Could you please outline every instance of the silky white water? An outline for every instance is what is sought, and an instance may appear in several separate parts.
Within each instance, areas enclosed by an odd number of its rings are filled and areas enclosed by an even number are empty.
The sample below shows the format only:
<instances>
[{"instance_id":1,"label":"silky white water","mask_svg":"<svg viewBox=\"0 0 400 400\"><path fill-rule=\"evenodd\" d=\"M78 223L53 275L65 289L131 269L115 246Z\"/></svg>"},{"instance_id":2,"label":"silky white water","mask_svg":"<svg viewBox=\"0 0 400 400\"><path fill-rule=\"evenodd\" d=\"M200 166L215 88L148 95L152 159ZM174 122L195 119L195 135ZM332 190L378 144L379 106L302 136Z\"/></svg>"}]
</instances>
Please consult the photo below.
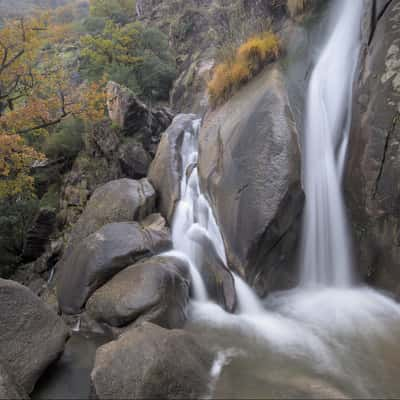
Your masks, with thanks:
<instances>
[{"instance_id":1,"label":"silky white water","mask_svg":"<svg viewBox=\"0 0 400 400\"><path fill-rule=\"evenodd\" d=\"M210 374L210 398L395 398L400 396L400 308L396 302L369 288L351 286L351 260L341 188L341 180L349 131L351 91L358 50L364 0L337 0L332 10L332 17L335 21L326 44L322 49L309 83L304 148L305 189L307 200L303 232L302 283L298 288L285 292L272 294L262 302L242 279L234 275L238 303L236 314L230 314L209 300L201 274L203 251L202 238L210 239L222 261L227 264L223 240L211 208L200 190L197 166L198 157L197 142L200 121L196 121L184 136L181 152L182 160L181 198L176 209L172 227L174 250L168 254L186 259L190 267L193 285L193 297L187 329L195 331L207 347L215 351L215 361Z\"/></svg>"},{"instance_id":2,"label":"silky white water","mask_svg":"<svg viewBox=\"0 0 400 400\"><path fill-rule=\"evenodd\" d=\"M363 5L363 0L340 0L336 13L336 24L318 59L310 80L307 101L307 109L303 150L304 185L306 197L302 252L302 284L309 285L345 286L352 284L352 269L346 218L341 186L350 125L352 94L351 89L360 49L360 28Z\"/></svg>"}]
</instances>

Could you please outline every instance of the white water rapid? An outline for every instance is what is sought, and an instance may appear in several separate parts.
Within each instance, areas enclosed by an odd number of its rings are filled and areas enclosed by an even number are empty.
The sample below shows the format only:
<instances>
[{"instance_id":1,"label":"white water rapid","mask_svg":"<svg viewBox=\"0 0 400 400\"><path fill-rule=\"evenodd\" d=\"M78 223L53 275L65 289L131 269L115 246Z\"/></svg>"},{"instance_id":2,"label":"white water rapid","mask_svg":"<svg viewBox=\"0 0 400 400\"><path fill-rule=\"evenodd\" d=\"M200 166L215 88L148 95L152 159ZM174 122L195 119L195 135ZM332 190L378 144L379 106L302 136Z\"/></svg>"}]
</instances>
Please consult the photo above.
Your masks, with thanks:
<instances>
[{"instance_id":1,"label":"white water rapid","mask_svg":"<svg viewBox=\"0 0 400 400\"><path fill-rule=\"evenodd\" d=\"M353 75L358 53L364 0L336 0L331 13L336 22L321 52L310 81L306 113L305 150L305 188L307 200L303 244L303 262L302 285L295 289L271 295L262 302L244 281L234 275L239 309L231 315L209 300L206 288L201 277L202 249L198 236L205 235L212 241L222 260L226 263L223 240L208 202L201 193L196 165L198 157L197 142L200 121L196 121L185 134L181 150L182 162L181 198L176 210L173 223L174 251L168 254L185 258L190 265L194 294L187 329L194 331L216 355L214 365L210 374L210 397L219 398L398 398L400 394L400 307L391 299L369 288L351 286L351 258L349 254L346 220L341 192L341 180L347 143Z\"/></svg>"}]
</instances>

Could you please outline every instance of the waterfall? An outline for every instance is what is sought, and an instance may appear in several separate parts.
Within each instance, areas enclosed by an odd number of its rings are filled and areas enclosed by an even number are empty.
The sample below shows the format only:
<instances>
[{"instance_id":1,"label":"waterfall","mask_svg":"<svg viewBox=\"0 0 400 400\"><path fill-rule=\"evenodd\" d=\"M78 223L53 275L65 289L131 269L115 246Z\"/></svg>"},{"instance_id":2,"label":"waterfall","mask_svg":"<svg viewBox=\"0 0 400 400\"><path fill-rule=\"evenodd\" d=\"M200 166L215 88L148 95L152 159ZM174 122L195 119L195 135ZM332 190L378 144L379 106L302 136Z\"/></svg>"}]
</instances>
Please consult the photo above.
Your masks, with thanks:
<instances>
[{"instance_id":1,"label":"waterfall","mask_svg":"<svg viewBox=\"0 0 400 400\"><path fill-rule=\"evenodd\" d=\"M400 307L392 300L369 288L352 287L351 258L345 211L341 190L341 185L349 131L352 83L360 46L359 39L363 0L336 0L334 12L336 23L318 59L309 84L304 145L304 180L307 199L304 224L302 262L302 285L289 291L271 294L262 302L251 288L239 277L233 273L238 306L235 314L230 314L209 300L201 274L203 252L201 236L206 236L213 244L220 258L227 265L223 240L209 203L201 193L197 168L199 119L184 134L181 151L181 195L173 218L172 231L174 250L167 254L185 259L189 266L192 279L193 295L186 329L198 332L216 355L210 374L210 398L397 398L400 391L398 376L399 364L395 355L399 353L400 322Z\"/></svg>"},{"instance_id":2,"label":"waterfall","mask_svg":"<svg viewBox=\"0 0 400 400\"><path fill-rule=\"evenodd\" d=\"M174 214L172 226L172 236L174 251L167 253L168 255L182 258L188 263L192 279L194 299L201 302L206 302L208 299L207 291L202 278L200 269L202 263L203 251L199 237L206 236L214 246L219 256L224 263L227 264L223 241L212 211L207 201L201 192L200 188L197 165L198 159L198 136L201 120L193 120L192 126L184 132L184 135L181 148L181 175L180 191L181 195Z\"/></svg>"},{"instance_id":3,"label":"waterfall","mask_svg":"<svg viewBox=\"0 0 400 400\"><path fill-rule=\"evenodd\" d=\"M311 77L309 85L307 101L304 146L304 182L306 201L302 242L302 285L349 286L352 282L352 268L349 236L341 187L351 116L352 85L360 47L361 16L363 11L363 0L339 0L337 4L337 9L334 15L337 21L320 55Z\"/></svg>"}]
</instances>

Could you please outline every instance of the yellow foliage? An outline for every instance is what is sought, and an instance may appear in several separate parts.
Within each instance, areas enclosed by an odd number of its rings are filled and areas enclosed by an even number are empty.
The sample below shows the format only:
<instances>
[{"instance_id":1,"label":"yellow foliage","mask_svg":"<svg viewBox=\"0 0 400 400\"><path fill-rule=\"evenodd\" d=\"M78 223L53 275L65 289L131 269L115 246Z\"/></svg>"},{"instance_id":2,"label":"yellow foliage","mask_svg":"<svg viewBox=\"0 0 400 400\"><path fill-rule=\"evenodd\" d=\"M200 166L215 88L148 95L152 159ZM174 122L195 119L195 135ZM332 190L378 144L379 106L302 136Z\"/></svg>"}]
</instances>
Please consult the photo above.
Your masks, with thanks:
<instances>
[{"instance_id":1,"label":"yellow foliage","mask_svg":"<svg viewBox=\"0 0 400 400\"><path fill-rule=\"evenodd\" d=\"M275 60L279 57L280 49L280 45L278 37L271 32L265 32L259 35L251 37L237 49L233 60L219 64L214 69L212 78L208 84L208 91L212 105L216 104L227 99L234 91L253 77L267 63Z\"/></svg>"},{"instance_id":2,"label":"yellow foliage","mask_svg":"<svg viewBox=\"0 0 400 400\"><path fill-rule=\"evenodd\" d=\"M237 51L237 59L249 62L266 62L269 58L276 59L279 55L279 41L276 35L269 32L259 36L255 36L249 39L242 45L241 45Z\"/></svg>"},{"instance_id":3,"label":"yellow foliage","mask_svg":"<svg viewBox=\"0 0 400 400\"><path fill-rule=\"evenodd\" d=\"M245 60L237 60L236 62L231 65L230 71L231 77L233 84L239 86L247 81L250 75L251 75L251 71L248 64Z\"/></svg>"},{"instance_id":4,"label":"yellow foliage","mask_svg":"<svg viewBox=\"0 0 400 400\"><path fill-rule=\"evenodd\" d=\"M0 31L0 198L9 195L14 195L32 187L33 179L29 175L33 163L44 158L42 154L25 144L24 138L27 134L34 135L46 134L47 130L69 116L95 121L103 118L105 101L104 82L85 84L75 88L72 84L70 71L66 69L61 61L61 53L44 50L45 44L59 39L65 31L63 26L53 26L48 24L47 15L38 17L7 21Z\"/></svg>"}]
</instances>

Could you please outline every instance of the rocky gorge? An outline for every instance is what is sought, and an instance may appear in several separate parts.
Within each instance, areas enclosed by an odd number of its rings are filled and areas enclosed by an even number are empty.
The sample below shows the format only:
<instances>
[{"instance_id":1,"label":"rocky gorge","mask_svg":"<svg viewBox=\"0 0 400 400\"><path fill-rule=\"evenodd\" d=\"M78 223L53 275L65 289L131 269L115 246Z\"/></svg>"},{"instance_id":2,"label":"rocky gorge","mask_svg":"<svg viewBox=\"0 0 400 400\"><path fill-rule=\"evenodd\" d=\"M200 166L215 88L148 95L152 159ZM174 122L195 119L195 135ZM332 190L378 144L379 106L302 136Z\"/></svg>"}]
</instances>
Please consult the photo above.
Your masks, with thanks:
<instances>
[{"instance_id":1,"label":"rocky gorge","mask_svg":"<svg viewBox=\"0 0 400 400\"><path fill-rule=\"evenodd\" d=\"M366 287L352 293L343 287L313 288L309 294L299 285L302 226L307 199L304 160L306 127L307 89L319 52L309 48L322 46L329 32L331 9L344 1L255 1L191 0L186 3L164 0L137 0L138 19L167 31L179 62L179 73L171 93L170 107L146 105L128 89L113 81L107 84L107 119L95 127L86 138L85 148L64 177L58 214L40 209L24 246L28 262L8 280L0 279L0 398L46 398L46 391L66 377L46 379L49 372L68 362L66 350L76 335L101 335L101 346L96 345L84 370L86 395L95 398L244 398L287 397L338 398L392 396L400 393L396 380L398 362L395 358L400 317L397 304ZM394 0L363 0L360 49L350 100L352 110L344 177L344 198L353 240L358 283L371 285L397 300L399 295L399 212L398 102L400 1ZM253 25L266 23L279 34L286 50L281 59L265 66L260 73L237 90L225 103L213 107L208 103L206 83L212 73L221 36L232 34L233 24L242 36ZM366 384L376 373L375 367L388 373L381 384ZM336 365L352 369L350 382L337 372ZM370 359L382 359L382 365L370 367ZM359 366L362 353L367 360L365 369Z\"/></svg>"}]
</instances>

